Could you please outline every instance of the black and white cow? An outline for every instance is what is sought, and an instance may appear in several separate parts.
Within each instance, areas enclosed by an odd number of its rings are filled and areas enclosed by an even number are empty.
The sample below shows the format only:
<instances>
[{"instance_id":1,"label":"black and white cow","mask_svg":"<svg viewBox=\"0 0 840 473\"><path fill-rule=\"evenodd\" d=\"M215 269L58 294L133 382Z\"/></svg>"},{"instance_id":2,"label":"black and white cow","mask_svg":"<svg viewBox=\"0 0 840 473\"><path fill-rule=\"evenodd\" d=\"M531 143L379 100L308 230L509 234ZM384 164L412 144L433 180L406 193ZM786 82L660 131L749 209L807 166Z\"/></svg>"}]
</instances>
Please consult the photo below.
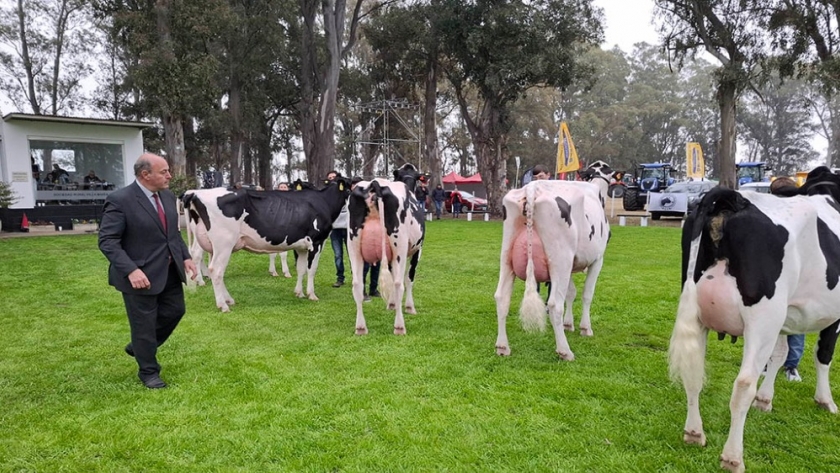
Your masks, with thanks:
<instances>
[{"instance_id":1,"label":"black and white cow","mask_svg":"<svg viewBox=\"0 0 840 473\"><path fill-rule=\"evenodd\" d=\"M574 356L568 344L564 330L574 330L573 305L576 294L572 273L586 271L582 300L581 335L591 336L590 308L610 233L609 223L604 210L604 204L610 180L614 173L605 162L597 161L579 174L590 182L535 180L521 188L509 191L504 198L504 223L499 280L495 296L497 308L498 332L495 351L500 355L511 355L506 329L506 323L514 281L517 277L526 281L526 288L519 314L525 330L544 330L546 311L535 283L551 281L548 309L556 339L556 351L563 360L573 360Z\"/></svg>"},{"instance_id":2,"label":"black and white cow","mask_svg":"<svg viewBox=\"0 0 840 473\"><path fill-rule=\"evenodd\" d=\"M381 262L380 279L380 289L389 309L395 309L394 334L403 336L406 332L402 306L402 297L405 292L405 311L410 314L416 313L413 295L413 284L425 234L425 209L415 199L414 188L420 175L414 166L407 164L394 172L395 182L378 178L371 181L360 181L353 189L348 201L349 220L348 229L348 250L353 278L353 294L357 310L355 333L360 336L368 332L363 312L363 264Z\"/></svg>"},{"instance_id":3,"label":"black and white cow","mask_svg":"<svg viewBox=\"0 0 840 473\"><path fill-rule=\"evenodd\" d=\"M211 253L209 272L213 284L217 307L226 313L234 302L224 284L224 274L232 252L242 249L256 253L275 253L283 251L294 251L298 254L297 267L298 278L294 293L299 297L304 297L302 286L303 276L307 275L307 294L310 300L317 300L314 290L314 277L323 243L329 235L332 225L342 208L349 193L349 187L346 179L340 178L320 190L304 190L293 192L244 190L230 191L221 188L204 190L185 195L185 205L188 210L190 223L194 224L195 239L203 250Z\"/></svg>"},{"instance_id":4,"label":"black and white cow","mask_svg":"<svg viewBox=\"0 0 840 473\"><path fill-rule=\"evenodd\" d=\"M684 442L705 445L706 441L699 409L699 396L704 380L705 354L708 330L735 337L742 336L744 341L742 363L734 385L730 403L731 419L729 435L720 458L722 468L736 472L744 472L743 441L745 421L750 404L761 410L771 410L775 377L787 354L787 334L820 332L815 358L817 375L815 401L832 413L838 412L830 390L828 375L840 321L840 178L823 167L810 172L805 186L791 193L805 194L783 198L772 195L716 188L709 191L686 221L683 230L683 287L669 349L670 376L682 380L686 392L688 409L684 430ZM766 364L768 373L758 389L759 376Z\"/></svg>"}]
</instances>

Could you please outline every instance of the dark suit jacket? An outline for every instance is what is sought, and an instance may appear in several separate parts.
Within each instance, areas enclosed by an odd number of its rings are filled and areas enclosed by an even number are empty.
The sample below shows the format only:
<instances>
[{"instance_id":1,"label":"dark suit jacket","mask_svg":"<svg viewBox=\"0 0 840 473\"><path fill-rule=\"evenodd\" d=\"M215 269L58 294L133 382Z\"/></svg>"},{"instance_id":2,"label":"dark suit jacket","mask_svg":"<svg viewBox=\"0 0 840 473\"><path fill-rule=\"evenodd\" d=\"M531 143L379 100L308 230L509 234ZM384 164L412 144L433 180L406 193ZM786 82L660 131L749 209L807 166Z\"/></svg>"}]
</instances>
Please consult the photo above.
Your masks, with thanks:
<instances>
[{"instance_id":1,"label":"dark suit jacket","mask_svg":"<svg viewBox=\"0 0 840 473\"><path fill-rule=\"evenodd\" d=\"M109 284L124 293L151 295L158 294L164 289L167 279L170 258L176 265L182 282L186 282L184 262L189 256L189 251L181 236L178 226L178 215L175 196L168 190L159 192L167 222L167 233L163 228L156 209L143 192L138 183L134 182L130 185L112 193L106 198L99 233L99 248L110 262L109 273ZM150 289L133 289L127 275L138 268L144 271L151 284Z\"/></svg>"}]
</instances>

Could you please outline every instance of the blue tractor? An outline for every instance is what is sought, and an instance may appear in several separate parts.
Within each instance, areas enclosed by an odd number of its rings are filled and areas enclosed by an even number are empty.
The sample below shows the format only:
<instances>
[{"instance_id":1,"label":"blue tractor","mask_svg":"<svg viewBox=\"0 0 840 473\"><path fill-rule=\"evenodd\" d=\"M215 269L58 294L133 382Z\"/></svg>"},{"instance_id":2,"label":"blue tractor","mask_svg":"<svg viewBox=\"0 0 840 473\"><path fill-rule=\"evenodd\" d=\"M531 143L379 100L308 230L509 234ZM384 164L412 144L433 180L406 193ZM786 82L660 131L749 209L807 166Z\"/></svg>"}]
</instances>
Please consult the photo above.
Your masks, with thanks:
<instances>
[{"instance_id":1,"label":"blue tractor","mask_svg":"<svg viewBox=\"0 0 840 473\"><path fill-rule=\"evenodd\" d=\"M635 176L632 183L626 187L623 198L623 208L628 211L644 210L647 200L649 192L660 192L676 181L671 175L675 172L669 163L648 163L646 164L639 164L636 169Z\"/></svg>"},{"instance_id":2,"label":"blue tractor","mask_svg":"<svg viewBox=\"0 0 840 473\"><path fill-rule=\"evenodd\" d=\"M739 187L744 184L756 182L769 182L770 178L764 173L773 169L767 168L765 162L744 162L742 163L736 163L736 176L737 186Z\"/></svg>"}]
</instances>

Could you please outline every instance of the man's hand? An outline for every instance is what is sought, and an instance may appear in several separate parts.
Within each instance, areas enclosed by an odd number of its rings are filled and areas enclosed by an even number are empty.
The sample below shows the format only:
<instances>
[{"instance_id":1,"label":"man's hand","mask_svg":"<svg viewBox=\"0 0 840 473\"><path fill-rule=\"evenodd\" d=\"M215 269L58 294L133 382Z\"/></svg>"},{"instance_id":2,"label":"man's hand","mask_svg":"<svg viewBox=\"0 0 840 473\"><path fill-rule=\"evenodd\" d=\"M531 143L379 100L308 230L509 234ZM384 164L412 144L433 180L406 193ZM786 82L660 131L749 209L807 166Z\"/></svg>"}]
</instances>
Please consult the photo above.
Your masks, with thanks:
<instances>
[{"instance_id":1,"label":"man's hand","mask_svg":"<svg viewBox=\"0 0 840 473\"><path fill-rule=\"evenodd\" d=\"M130 273L128 277L133 289L150 289L151 284L145 274L142 270L138 268Z\"/></svg>"},{"instance_id":2,"label":"man's hand","mask_svg":"<svg viewBox=\"0 0 840 473\"><path fill-rule=\"evenodd\" d=\"M185 259L184 262L185 272L191 279L196 280L198 272L196 267L192 259Z\"/></svg>"}]
</instances>

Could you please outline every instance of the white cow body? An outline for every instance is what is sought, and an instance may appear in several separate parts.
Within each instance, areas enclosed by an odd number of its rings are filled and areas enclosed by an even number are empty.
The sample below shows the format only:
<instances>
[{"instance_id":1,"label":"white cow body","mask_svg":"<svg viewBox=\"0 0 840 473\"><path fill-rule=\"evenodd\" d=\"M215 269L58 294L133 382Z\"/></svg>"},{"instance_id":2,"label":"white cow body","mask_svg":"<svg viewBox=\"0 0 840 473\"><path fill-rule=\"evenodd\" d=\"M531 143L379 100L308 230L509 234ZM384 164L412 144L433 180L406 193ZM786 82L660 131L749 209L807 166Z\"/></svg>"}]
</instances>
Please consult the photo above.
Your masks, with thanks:
<instances>
[{"instance_id":1,"label":"white cow body","mask_svg":"<svg viewBox=\"0 0 840 473\"><path fill-rule=\"evenodd\" d=\"M505 213L499 281L495 295L497 308L498 332L495 349L499 355L510 355L510 349L506 329L506 323L515 276L526 281L526 290L520 313L525 330L542 329L545 324L545 308L536 289L536 281L552 281L548 301L548 311L555 334L557 354L564 360L574 360L563 329L574 330L573 303L577 292L571 275L575 272L586 271L582 302L583 309L580 324L581 335L592 336L590 309L597 279L603 264L603 257L610 234L609 222L604 211L604 200L612 172L604 163L596 162L588 171L598 171L591 182L579 182L538 180L507 193L503 201Z\"/></svg>"},{"instance_id":2,"label":"white cow body","mask_svg":"<svg viewBox=\"0 0 840 473\"><path fill-rule=\"evenodd\" d=\"M686 443L706 444L699 408L699 396L704 378L704 362L708 330L718 331L721 335L743 336L744 348L741 367L734 384L730 405L731 419L729 435L721 456L721 467L736 472L744 471L743 438L746 415L751 403L761 410L771 410L775 377L787 355L787 334L821 332L815 359L817 365L816 402L834 414L838 411L829 389L828 370L837 336L840 301L840 215L835 198L829 195L800 196L783 198L772 195L713 188L686 222L683 232L683 288L670 345L670 368L672 377L682 379L687 396L688 409L684 432ZM767 365L766 379L758 389L759 374Z\"/></svg>"},{"instance_id":3,"label":"white cow body","mask_svg":"<svg viewBox=\"0 0 840 473\"><path fill-rule=\"evenodd\" d=\"M394 173L407 180L409 185L401 181L394 182L383 179L359 182L354 188L348 203L349 219L347 244L353 278L353 294L357 309L355 334L359 335L368 334L363 311L364 284L363 279L363 264L381 262L379 287L387 303L387 308L395 311L394 334L403 336L406 332L401 300L405 293L405 311L410 314L416 313L413 295L413 283L417 264L421 253L424 236L424 210L417 202L411 189L418 174L412 165L407 165ZM399 173L410 173L407 177Z\"/></svg>"}]
</instances>

